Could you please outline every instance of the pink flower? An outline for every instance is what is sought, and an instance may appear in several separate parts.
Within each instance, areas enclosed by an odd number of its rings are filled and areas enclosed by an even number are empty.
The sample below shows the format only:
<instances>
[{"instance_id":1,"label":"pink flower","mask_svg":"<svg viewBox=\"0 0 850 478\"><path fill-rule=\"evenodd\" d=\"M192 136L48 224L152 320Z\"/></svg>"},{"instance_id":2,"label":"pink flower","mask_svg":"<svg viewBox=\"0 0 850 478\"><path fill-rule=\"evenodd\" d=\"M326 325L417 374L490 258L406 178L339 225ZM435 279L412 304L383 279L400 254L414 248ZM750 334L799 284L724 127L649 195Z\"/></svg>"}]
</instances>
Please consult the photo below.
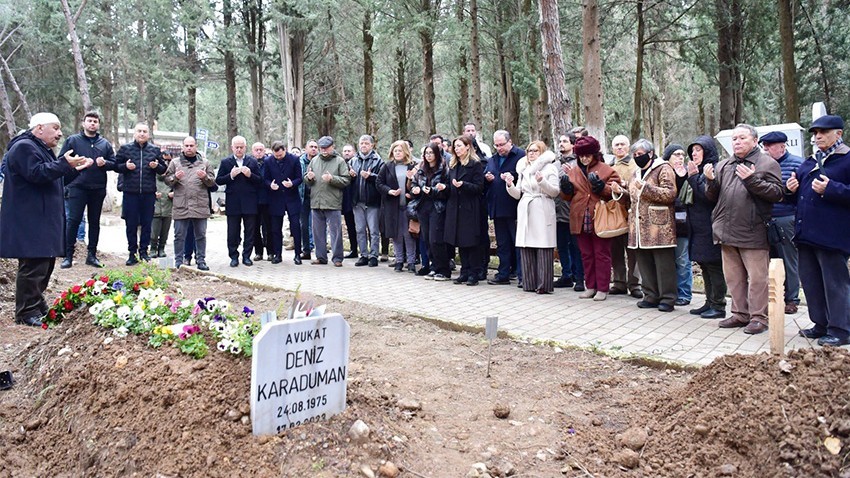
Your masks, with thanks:
<instances>
[{"instance_id":1,"label":"pink flower","mask_svg":"<svg viewBox=\"0 0 850 478\"><path fill-rule=\"evenodd\" d=\"M192 311L192 315L197 315L201 312L202 308L196 303Z\"/></svg>"}]
</instances>

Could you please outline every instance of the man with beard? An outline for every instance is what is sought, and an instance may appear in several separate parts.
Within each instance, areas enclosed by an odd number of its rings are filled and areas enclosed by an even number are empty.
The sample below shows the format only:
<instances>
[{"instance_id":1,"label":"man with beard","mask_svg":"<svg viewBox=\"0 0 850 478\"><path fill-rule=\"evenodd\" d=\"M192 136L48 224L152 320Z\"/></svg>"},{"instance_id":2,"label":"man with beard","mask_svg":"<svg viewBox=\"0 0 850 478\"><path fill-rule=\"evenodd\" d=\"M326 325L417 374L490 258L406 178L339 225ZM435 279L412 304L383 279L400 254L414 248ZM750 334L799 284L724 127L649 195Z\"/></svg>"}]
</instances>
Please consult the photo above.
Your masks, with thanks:
<instances>
[{"instance_id":1,"label":"man with beard","mask_svg":"<svg viewBox=\"0 0 850 478\"><path fill-rule=\"evenodd\" d=\"M573 287L576 292L585 292L584 273L577 238L571 234L569 218L570 214L570 203L559 196L555 198L556 210L556 241L562 273L560 278L553 283L554 288L562 288ZM561 166L559 170L559 176L564 177L568 168L575 167L577 159L573 151L573 147L577 139L573 133L559 136L559 159Z\"/></svg>"}]
</instances>

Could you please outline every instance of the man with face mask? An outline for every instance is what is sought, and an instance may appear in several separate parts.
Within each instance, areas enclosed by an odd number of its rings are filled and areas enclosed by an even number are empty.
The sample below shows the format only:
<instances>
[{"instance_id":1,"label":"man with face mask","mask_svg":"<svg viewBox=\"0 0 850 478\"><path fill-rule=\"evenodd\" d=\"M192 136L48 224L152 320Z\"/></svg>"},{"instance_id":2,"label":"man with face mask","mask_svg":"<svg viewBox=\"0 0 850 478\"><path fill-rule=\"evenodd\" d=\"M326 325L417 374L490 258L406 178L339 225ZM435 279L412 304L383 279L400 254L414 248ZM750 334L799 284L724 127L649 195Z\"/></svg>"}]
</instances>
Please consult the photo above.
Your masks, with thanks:
<instances>
[{"instance_id":1,"label":"man with face mask","mask_svg":"<svg viewBox=\"0 0 850 478\"><path fill-rule=\"evenodd\" d=\"M42 320L49 310L43 295L54 268L55 258L65 253L63 180L70 182L84 169L95 163L93 159L75 155L70 149L62 158L57 158L53 151L62 136L61 127L58 117L51 113L39 113L30 118L29 129L11 141L3 162L5 177L3 184L3 200L0 209L0 257L18 259L18 268L15 283L15 323L33 326L42 326Z\"/></svg>"}]
</instances>

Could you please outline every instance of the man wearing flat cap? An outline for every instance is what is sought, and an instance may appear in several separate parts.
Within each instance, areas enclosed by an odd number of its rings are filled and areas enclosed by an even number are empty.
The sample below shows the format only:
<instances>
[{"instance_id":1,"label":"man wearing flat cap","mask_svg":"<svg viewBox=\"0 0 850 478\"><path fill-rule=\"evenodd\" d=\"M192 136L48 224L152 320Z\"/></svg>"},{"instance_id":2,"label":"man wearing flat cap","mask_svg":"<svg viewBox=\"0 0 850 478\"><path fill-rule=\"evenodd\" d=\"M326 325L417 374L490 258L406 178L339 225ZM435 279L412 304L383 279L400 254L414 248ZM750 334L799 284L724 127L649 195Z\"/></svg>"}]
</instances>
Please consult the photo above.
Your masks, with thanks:
<instances>
[{"instance_id":1,"label":"man wearing flat cap","mask_svg":"<svg viewBox=\"0 0 850 478\"><path fill-rule=\"evenodd\" d=\"M850 253L850 236L847 232L847 226L850 222L850 148L842 140L844 121L840 116L826 115L814 120L809 129L814 135L815 143L814 154L808 157L786 183L789 199L797 204L794 240L799 250L799 271L809 310L809 317L815 326L800 331L801 336L818 340L818 344L824 346L838 346L850 344L850 275L847 264Z\"/></svg>"},{"instance_id":2,"label":"man wearing flat cap","mask_svg":"<svg viewBox=\"0 0 850 478\"><path fill-rule=\"evenodd\" d=\"M94 161L90 158L76 156L71 149L61 158L57 158L53 150L57 146L62 136L60 120L53 113L37 113L30 120L29 129L10 141L4 162L5 178L3 186L3 201L0 210L0 257L17 258L15 323L33 326L42 326L42 320L49 308L43 296L55 265L55 258L65 253L63 180L69 182L76 178L80 171L92 165Z\"/></svg>"},{"instance_id":3,"label":"man wearing flat cap","mask_svg":"<svg viewBox=\"0 0 850 478\"><path fill-rule=\"evenodd\" d=\"M343 191L350 182L349 168L344 159L335 152L333 138L329 136L323 136L318 140L319 154L312 158L303 179L311 189L310 203L312 219L312 225L316 256L312 264L328 264L327 238L329 233L332 252L332 261L335 267L341 267L343 259L343 245L341 231L341 215Z\"/></svg>"},{"instance_id":4,"label":"man wearing flat cap","mask_svg":"<svg viewBox=\"0 0 850 478\"><path fill-rule=\"evenodd\" d=\"M783 259L785 274L785 280L784 309L786 314L792 314L797 312L800 301L799 294L798 256L796 247L793 243L794 223L796 211L796 205L791 201L781 201L773 204L770 227L776 234L777 238L780 242L771 244L770 257ZM786 143L789 138L782 132L775 131L763 135L759 141L767 154L780 164L783 185L803 162L803 158L792 154L787 151Z\"/></svg>"}]
</instances>

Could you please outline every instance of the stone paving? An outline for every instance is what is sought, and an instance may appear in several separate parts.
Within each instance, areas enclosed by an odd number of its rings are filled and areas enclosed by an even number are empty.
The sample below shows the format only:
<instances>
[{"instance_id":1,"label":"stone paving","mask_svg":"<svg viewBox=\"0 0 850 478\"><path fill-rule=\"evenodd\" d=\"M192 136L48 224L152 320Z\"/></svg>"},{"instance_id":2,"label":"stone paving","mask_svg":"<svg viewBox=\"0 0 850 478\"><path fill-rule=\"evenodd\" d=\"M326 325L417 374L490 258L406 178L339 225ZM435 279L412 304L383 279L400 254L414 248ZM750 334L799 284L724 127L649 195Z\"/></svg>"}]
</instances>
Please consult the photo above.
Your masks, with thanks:
<instances>
[{"instance_id":1,"label":"stone paving","mask_svg":"<svg viewBox=\"0 0 850 478\"><path fill-rule=\"evenodd\" d=\"M497 286L483 283L475 287L425 280L408 272L396 273L383 262L376 268L354 267L354 260L348 258L340 269L329 265L311 265L308 260L298 267L292 261L293 251L284 251L284 262L274 265L267 261L256 261L254 266L230 268L226 250L226 222L222 216L208 222L207 262L213 273L290 290L297 289L337 299L363 302L401 312L463 325L483 328L486 316L498 316L500 330L521 338L554 342L587 348L601 349L609 353L640 356L688 365L704 365L721 355L735 353L755 353L769 351L769 334L747 335L740 329L719 329L716 320L706 320L689 314L688 309L702 305L705 296L695 293L691 306L681 307L670 313L636 307L637 300L627 296L609 296L606 301L580 300L572 289L556 289L553 295L541 295L524 292L514 284ZM101 229L100 250L124 256L127 252L123 221L113 216L105 217ZM799 328L811 327L806 307L801 306L798 313L786 317L785 333L786 349L809 347L810 342L796 334ZM167 254L173 258L173 247L169 242Z\"/></svg>"}]
</instances>

